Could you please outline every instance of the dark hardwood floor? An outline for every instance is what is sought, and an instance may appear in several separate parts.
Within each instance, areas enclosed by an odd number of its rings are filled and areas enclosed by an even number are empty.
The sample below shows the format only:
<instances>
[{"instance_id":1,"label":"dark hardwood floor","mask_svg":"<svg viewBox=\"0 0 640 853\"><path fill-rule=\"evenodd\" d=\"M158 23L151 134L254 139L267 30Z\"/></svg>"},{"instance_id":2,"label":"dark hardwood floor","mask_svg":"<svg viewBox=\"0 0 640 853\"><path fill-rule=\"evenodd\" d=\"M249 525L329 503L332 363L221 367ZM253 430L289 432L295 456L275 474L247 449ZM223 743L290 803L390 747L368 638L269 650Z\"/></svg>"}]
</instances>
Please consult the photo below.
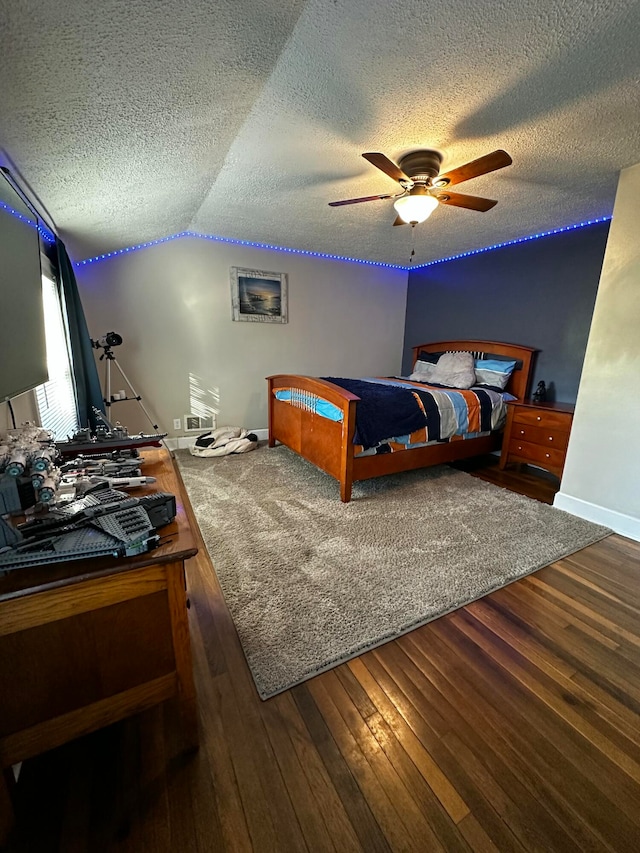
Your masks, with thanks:
<instances>
[{"instance_id":1,"label":"dark hardwood floor","mask_svg":"<svg viewBox=\"0 0 640 853\"><path fill-rule=\"evenodd\" d=\"M215 576L204 550L189 565L190 621L200 719L201 748L195 755L180 755L174 707L170 702L25 763L17 788L18 826L10 849L18 851L180 851L465 851L638 851L640 845L640 544L614 535L496 592L265 702L259 700ZM558 483L531 471L499 471L491 458L472 473L551 503Z\"/></svg>"},{"instance_id":2,"label":"dark hardwood floor","mask_svg":"<svg viewBox=\"0 0 640 853\"><path fill-rule=\"evenodd\" d=\"M560 484L558 479L553 475L539 468L524 464L510 466L501 471L499 467L499 456L491 454L455 462L452 466L499 486L503 487L548 504L552 504Z\"/></svg>"}]
</instances>

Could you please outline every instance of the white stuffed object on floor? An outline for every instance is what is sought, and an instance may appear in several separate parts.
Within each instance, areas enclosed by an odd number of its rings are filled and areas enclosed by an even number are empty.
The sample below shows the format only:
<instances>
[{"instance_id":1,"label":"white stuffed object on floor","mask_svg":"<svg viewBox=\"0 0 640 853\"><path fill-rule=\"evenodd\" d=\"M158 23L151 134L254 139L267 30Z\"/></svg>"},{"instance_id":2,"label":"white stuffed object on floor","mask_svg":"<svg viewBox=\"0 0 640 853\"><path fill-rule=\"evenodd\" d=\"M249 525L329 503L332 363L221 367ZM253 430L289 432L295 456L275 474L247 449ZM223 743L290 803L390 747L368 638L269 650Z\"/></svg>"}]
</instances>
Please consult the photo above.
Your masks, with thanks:
<instances>
[{"instance_id":1,"label":"white stuffed object on floor","mask_svg":"<svg viewBox=\"0 0 640 853\"><path fill-rule=\"evenodd\" d=\"M195 456L206 457L224 456L239 453L244 453L256 448L258 444L258 436L242 428L231 426L224 426L203 434L197 438L194 445L190 447L190 453Z\"/></svg>"}]
</instances>

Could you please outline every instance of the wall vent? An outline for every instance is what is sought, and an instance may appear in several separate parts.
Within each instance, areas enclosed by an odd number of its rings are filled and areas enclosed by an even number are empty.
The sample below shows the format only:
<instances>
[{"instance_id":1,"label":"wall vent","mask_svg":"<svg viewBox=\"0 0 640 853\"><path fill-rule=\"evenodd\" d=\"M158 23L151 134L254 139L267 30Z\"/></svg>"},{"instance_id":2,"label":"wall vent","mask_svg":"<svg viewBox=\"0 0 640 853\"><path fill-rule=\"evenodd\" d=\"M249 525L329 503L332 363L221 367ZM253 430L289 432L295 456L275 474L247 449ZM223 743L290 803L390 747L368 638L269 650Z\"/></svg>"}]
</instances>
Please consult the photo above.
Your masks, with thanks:
<instances>
[{"instance_id":1,"label":"wall vent","mask_svg":"<svg viewBox=\"0 0 640 853\"><path fill-rule=\"evenodd\" d=\"M191 414L185 414L183 418L184 427L184 431L188 433L202 433L216 428L216 420L214 415L202 416Z\"/></svg>"}]
</instances>

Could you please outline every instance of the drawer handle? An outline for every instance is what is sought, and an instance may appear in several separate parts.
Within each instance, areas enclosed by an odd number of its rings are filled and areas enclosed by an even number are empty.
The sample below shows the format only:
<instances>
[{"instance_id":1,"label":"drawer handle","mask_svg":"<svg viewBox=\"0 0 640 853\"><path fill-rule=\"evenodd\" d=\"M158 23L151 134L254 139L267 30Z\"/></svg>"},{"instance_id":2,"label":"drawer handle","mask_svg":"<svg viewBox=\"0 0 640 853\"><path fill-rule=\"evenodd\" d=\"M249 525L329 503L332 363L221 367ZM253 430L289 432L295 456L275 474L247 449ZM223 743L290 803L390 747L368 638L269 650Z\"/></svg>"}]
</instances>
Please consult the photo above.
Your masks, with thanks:
<instances>
[{"instance_id":1,"label":"drawer handle","mask_svg":"<svg viewBox=\"0 0 640 853\"><path fill-rule=\"evenodd\" d=\"M520 446L518 446L518 450L522 450L522 447Z\"/></svg>"},{"instance_id":2,"label":"drawer handle","mask_svg":"<svg viewBox=\"0 0 640 853\"><path fill-rule=\"evenodd\" d=\"M549 458L550 458L550 454L548 453L546 453L546 457Z\"/></svg>"},{"instance_id":3,"label":"drawer handle","mask_svg":"<svg viewBox=\"0 0 640 853\"><path fill-rule=\"evenodd\" d=\"M549 441L553 441L553 436L549 436L548 439Z\"/></svg>"},{"instance_id":4,"label":"drawer handle","mask_svg":"<svg viewBox=\"0 0 640 853\"><path fill-rule=\"evenodd\" d=\"M541 416L537 416L537 420L539 421L541 420Z\"/></svg>"},{"instance_id":5,"label":"drawer handle","mask_svg":"<svg viewBox=\"0 0 640 853\"><path fill-rule=\"evenodd\" d=\"M523 435L525 434L525 431L524 430L520 430L520 434Z\"/></svg>"}]
</instances>

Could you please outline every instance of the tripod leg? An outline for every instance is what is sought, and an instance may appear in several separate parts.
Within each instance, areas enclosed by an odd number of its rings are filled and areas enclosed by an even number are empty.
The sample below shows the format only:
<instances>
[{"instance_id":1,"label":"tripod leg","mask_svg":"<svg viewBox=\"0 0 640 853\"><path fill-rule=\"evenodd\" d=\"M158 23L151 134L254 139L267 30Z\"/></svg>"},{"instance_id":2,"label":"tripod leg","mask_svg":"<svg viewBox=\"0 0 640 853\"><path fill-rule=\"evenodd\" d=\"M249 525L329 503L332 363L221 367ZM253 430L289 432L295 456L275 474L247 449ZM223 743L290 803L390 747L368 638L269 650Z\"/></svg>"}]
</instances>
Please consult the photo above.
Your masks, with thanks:
<instances>
[{"instance_id":1,"label":"tripod leg","mask_svg":"<svg viewBox=\"0 0 640 853\"><path fill-rule=\"evenodd\" d=\"M133 394L133 398L137 401L149 421L153 425L154 430L158 431L158 425L153 420L151 416L143 404L141 396L139 395L126 375L115 357L112 358L113 362L118 369L122 377Z\"/></svg>"},{"instance_id":2,"label":"tripod leg","mask_svg":"<svg viewBox=\"0 0 640 853\"><path fill-rule=\"evenodd\" d=\"M105 362L105 395L104 402L108 412L111 405L111 389L110 366L110 359L107 355Z\"/></svg>"}]
</instances>

